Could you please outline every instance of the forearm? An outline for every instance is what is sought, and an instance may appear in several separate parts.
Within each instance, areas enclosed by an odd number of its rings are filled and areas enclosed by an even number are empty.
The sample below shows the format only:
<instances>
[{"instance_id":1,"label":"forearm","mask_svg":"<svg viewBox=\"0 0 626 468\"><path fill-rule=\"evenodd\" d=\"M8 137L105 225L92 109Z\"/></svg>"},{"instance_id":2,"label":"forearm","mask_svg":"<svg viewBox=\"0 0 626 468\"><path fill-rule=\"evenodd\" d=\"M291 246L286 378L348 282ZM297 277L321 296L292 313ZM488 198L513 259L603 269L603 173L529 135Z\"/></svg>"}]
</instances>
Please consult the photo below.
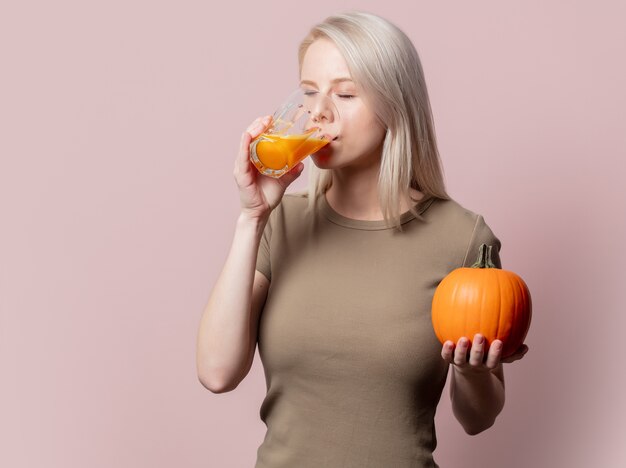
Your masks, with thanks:
<instances>
[{"instance_id":1,"label":"forearm","mask_svg":"<svg viewBox=\"0 0 626 468\"><path fill-rule=\"evenodd\" d=\"M200 322L197 346L197 369L199 377L203 380L216 382L229 381L236 375L238 375L248 359L249 323L252 290L257 253L265 222L261 220L249 220L240 215L238 220L232 244L223 268L211 293Z\"/></svg>"},{"instance_id":2,"label":"forearm","mask_svg":"<svg viewBox=\"0 0 626 468\"><path fill-rule=\"evenodd\" d=\"M485 430L493 425L497 416L501 411L504 405L505 397L504 379L502 365L501 363L491 372L460 372L453 364L450 395L452 402L453 413L468 434L474 435Z\"/></svg>"}]
</instances>

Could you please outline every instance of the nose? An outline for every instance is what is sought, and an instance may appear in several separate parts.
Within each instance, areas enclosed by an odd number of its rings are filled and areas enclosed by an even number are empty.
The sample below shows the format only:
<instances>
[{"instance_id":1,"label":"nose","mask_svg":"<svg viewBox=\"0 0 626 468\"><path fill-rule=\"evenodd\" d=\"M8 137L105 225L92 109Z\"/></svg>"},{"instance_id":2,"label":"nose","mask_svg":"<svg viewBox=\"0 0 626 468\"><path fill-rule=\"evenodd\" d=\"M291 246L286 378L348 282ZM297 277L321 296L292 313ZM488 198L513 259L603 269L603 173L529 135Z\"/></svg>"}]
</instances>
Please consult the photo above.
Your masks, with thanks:
<instances>
[{"instance_id":1,"label":"nose","mask_svg":"<svg viewBox=\"0 0 626 468\"><path fill-rule=\"evenodd\" d=\"M311 116L311 120L316 123L327 122L333 122L335 119L335 115L336 111L333 109L333 105L331 101L326 97L315 99L315 103L312 103L310 110Z\"/></svg>"}]
</instances>

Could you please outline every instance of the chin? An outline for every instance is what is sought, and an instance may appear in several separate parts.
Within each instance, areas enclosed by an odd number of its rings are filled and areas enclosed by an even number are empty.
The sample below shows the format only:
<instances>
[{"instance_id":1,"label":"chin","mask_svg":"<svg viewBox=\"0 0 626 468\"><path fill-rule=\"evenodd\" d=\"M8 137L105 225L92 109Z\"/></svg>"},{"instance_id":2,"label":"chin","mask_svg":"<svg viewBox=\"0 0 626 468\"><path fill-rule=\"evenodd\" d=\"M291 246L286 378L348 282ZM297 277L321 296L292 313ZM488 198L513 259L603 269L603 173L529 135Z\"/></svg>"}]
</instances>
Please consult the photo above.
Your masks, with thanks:
<instances>
[{"instance_id":1,"label":"chin","mask_svg":"<svg viewBox=\"0 0 626 468\"><path fill-rule=\"evenodd\" d=\"M329 169L333 167L333 163L336 159L337 154L331 151L327 151L326 148L323 148L317 152L312 154L310 157L316 166L321 169Z\"/></svg>"}]
</instances>

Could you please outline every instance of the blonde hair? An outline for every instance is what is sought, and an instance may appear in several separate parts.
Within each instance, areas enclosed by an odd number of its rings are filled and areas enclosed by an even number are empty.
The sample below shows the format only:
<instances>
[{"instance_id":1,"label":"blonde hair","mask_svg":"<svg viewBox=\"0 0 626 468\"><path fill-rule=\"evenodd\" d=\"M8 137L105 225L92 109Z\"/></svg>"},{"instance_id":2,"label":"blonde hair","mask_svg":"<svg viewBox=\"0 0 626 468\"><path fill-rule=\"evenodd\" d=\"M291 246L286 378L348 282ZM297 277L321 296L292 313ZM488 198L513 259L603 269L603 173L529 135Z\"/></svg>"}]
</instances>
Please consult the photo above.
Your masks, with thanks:
<instances>
[{"instance_id":1,"label":"blonde hair","mask_svg":"<svg viewBox=\"0 0 626 468\"><path fill-rule=\"evenodd\" d=\"M410 195L410 188L417 189L425 195L420 202L431 198L450 199L445 189L442 167L436 142L434 123L421 63L416 49L404 32L384 18L366 12L355 11L331 16L312 28L300 44L298 57L300 72L305 54L311 44L319 38L330 39L342 54L358 89L363 93L372 109L386 129L382 153L378 184L379 199L384 217L388 224L402 231L400 220L400 203L402 199L415 202ZM315 200L332 185L332 170L319 168L309 161L309 178L308 191L309 207L314 209ZM422 219L411 202L410 210L418 219Z\"/></svg>"}]
</instances>

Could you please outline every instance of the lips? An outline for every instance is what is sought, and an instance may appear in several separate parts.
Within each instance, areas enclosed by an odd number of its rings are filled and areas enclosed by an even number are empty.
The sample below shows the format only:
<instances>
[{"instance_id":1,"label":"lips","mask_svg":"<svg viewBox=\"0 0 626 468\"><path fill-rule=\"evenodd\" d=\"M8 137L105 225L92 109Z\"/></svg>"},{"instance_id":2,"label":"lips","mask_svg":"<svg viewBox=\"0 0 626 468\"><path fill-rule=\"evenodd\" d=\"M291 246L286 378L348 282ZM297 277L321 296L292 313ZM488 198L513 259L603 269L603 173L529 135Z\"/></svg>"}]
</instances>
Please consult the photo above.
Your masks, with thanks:
<instances>
[{"instance_id":1,"label":"lips","mask_svg":"<svg viewBox=\"0 0 626 468\"><path fill-rule=\"evenodd\" d=\"M326 133L327 134L323 134L323 137L328 140L330 141L334 141L338 139L339 138L338 134L337 136L334 136L330 134Z\"/></svg>"}]
</instances>

